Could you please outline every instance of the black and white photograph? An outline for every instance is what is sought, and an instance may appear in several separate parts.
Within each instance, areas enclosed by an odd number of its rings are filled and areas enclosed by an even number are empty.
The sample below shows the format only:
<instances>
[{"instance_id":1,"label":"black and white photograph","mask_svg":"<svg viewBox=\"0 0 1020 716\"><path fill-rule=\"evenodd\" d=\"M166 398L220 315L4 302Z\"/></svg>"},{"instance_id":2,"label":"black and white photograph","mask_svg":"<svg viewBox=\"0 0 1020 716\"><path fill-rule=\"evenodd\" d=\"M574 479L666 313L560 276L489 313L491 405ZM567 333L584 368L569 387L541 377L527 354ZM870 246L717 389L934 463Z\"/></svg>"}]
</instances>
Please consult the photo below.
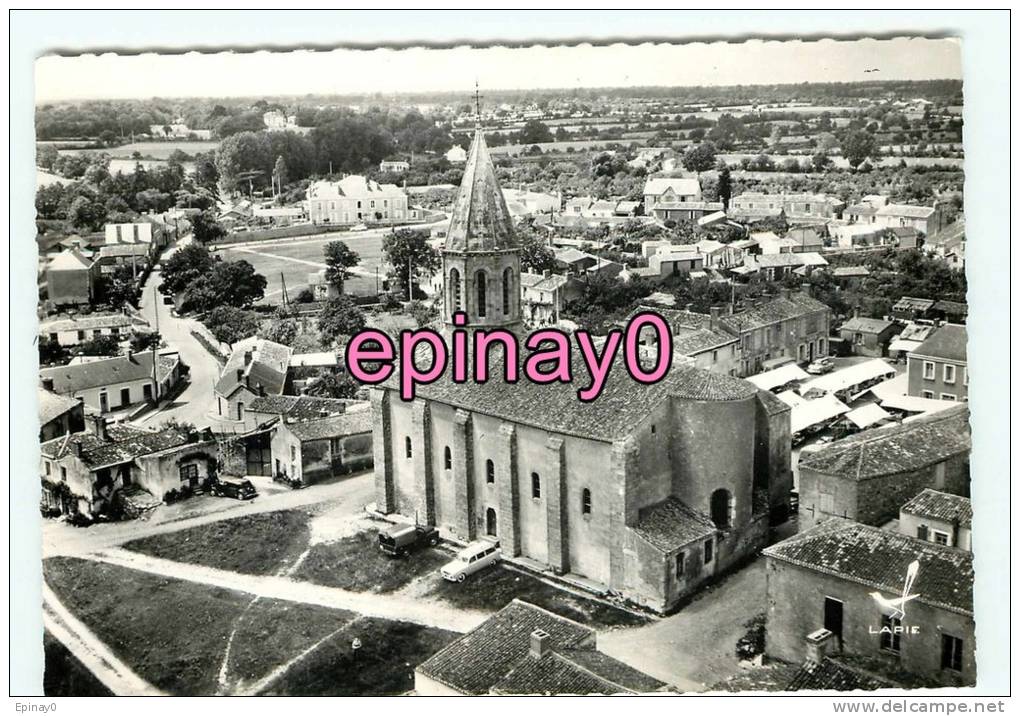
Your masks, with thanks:
<instances>
[{"instance_id":1,"label":"black and white photograph","mask_svg":"<svg viewBox=\"0 0 1020 716\"><path fill-rule=\"evenodd\" d=\"M964 45L958 36L907 31L870 37L761 37L600 42L214 49L180 47L127 52L88 43L40 54L33 67L34 136L11 140L35 162L36 332L19 359L37 371L37 452L37 512L23 518L40 533L42 694L46 696L370 696L864 693L936 689L966 695L989 667L977 637L974 563L982 521L970 498L1008 490L1009 476L973 470L968 329L968 219L982 208L970 205Z\"/></svg>"}]
</instances>

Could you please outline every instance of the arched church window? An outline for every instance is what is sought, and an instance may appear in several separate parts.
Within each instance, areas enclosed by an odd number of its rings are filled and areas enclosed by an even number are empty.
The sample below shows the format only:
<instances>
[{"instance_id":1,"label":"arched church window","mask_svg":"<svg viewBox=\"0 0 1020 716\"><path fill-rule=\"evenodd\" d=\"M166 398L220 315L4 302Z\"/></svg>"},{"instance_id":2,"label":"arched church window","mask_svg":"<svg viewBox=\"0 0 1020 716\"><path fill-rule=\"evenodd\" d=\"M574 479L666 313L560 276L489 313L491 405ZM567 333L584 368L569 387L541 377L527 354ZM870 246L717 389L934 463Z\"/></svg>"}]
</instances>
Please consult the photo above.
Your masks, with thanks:
<instances>
[{"instance_id":1,"label":"arched church window","mask_svg":"<svg viewBox=\"0 0 1020 716\"><path fill-rule=\"evenodd\" d=\"M513 273L512 269L508 267L503 271L502 291L503 313L506 317L511 314L511 301L513 285Z\"/></svg>"},{"instance_id":2,"label":"arched church window","mask_svg":"<svg viewBox=\"0 0 1020 716\"><path fill-rule=\"evenodd\" d=\"M450 270L449 279L449 290L451 310L454 312L461 310L461 284L459 271L455 268Z\"/></svg>"},{"instance_id":3,"label":"arched church window","mask_svg":"<svg viewBox=\"0 0 1020 716\"><path fill-rule=\"evenodd\" d=\"M486 274L482 271L478 271L476 275L477 299L477 316L484 318L486 315L487 292L486 279Z\"/></svg>"}]
</instances>

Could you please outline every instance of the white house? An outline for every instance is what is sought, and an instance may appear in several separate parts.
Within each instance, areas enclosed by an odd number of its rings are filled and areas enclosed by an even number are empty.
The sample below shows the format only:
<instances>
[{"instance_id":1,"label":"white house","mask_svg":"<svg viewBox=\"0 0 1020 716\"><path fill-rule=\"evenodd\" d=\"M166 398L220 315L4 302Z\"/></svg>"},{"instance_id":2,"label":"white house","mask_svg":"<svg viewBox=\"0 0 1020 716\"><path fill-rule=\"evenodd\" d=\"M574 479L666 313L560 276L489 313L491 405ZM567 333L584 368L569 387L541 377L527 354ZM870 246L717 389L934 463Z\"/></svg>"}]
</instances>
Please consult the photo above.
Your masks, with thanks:
<instances>
[{"instance_id":1,"label":"white house","mask_svg":"<svg viewBox=\"0 0 1020 716\"><path fill-rule=\"evenodd\" d=\"M401 188L393 184L381 184L360 175L350 175L338 181L315 181L307 189L308 212L312 222L326 224L384 223L407 221L410 217L407 196Z\"/></svg>"}]
</instances>

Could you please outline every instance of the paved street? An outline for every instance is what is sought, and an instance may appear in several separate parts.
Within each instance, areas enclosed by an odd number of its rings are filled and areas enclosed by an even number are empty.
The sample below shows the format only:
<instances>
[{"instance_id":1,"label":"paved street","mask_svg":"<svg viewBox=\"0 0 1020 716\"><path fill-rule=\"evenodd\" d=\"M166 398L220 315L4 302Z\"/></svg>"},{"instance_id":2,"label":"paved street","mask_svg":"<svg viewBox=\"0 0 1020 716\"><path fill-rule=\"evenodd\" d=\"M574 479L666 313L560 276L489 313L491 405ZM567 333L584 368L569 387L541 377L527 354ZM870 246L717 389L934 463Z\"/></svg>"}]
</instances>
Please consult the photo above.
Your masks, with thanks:
<instances>
[{"instance_id":1,"label":"paved street","mask_svg":"<svg viewBox=\"0 0 1020 716\"><path fill-rule=\"evenodd\" d=\"M219 375L220 366L204 347L190 334L196 323L195 319L174 316L171 312L172 306L164 304L157 288L161 282L160 270L156 267L149 277L143 292L140 304L141 313L155 330L158 323L159 331L168 345L179 351L182 360L190 369L190 381L185 390L170 403L157 410L145 414L138 422L151 428L170 418L192 423L199 427L209 425L211 411L215 402L214 387Z\"/></svg>"},{"instance_id":2,"label":"paved street","mask_svg":"<svg viewBox=\"0 0 1020 716\"><path fill-rule=\"evenodd\" d=\"M753 563L728 577L720 584L707 590L676 614L643 627L608 631L598 635L599 649L626 663L685 691L705 691L712 685L740 672L742 668L735 655L736 641L747 632L744 623L765 609L765 580L764 559L759 557Z\"/></svg>"}]
</instances>

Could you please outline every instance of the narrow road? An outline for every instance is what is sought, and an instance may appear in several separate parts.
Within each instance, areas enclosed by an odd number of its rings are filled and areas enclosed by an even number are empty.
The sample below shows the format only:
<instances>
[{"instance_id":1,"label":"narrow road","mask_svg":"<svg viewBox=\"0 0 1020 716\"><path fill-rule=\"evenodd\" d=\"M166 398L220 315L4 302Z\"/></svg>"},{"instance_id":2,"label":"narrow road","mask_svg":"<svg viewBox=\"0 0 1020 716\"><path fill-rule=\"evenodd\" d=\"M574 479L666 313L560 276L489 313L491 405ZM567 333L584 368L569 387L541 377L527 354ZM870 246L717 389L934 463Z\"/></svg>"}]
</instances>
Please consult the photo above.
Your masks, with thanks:
<instances>
[{"instance_id":1,"label":"narrow road","mask_svg":"<svg viewBox=\"0 0 1020 716\"><path fill-rule=\"evenodd\" d=\"M100 682L116 695L166 695L137 674L114 654L92 631L66 608L49 586L43 583L43 621L45 628L69 650Z\"/></svg>"},{"instance_id":2,"label":"narrow road","mask_svg":"<svg viewBox=\"0 0 1020 716\"><path fill-rule=\"evenodd\" d=\"M219 377L220 367L218 363L190 332L198 323L193 319L174 316L171 312L172 306L165 305L157 288L161 282L160 270L156 267L150 275L142 294L140 311L153 328L157 326L167 345L179 351L181 359L190 369L190 382L183 392L169 404L143 415L138 422L150 428L169 418L192 423L200 428L210 424L209 416L215 401L214 386Z\"/></svg>"},{"instance_id":3,"label":"narrow road","mask_svg":"<svg viewBox=\"0 0 1020 716\"><path fill-rule=\"evenodd\" d=\"M446 604L393 594L380 594L368 592L357 592L300 581L281 576L248 575L194 564L171 561L121 549L112 549L84 556L83 558L167 577L247 593L257 597L287 601L335 609L354 611L364 616L407 622L463 633L476 627L492 614L484 612L450 607Z\"/></svg>"}]
</instances>

